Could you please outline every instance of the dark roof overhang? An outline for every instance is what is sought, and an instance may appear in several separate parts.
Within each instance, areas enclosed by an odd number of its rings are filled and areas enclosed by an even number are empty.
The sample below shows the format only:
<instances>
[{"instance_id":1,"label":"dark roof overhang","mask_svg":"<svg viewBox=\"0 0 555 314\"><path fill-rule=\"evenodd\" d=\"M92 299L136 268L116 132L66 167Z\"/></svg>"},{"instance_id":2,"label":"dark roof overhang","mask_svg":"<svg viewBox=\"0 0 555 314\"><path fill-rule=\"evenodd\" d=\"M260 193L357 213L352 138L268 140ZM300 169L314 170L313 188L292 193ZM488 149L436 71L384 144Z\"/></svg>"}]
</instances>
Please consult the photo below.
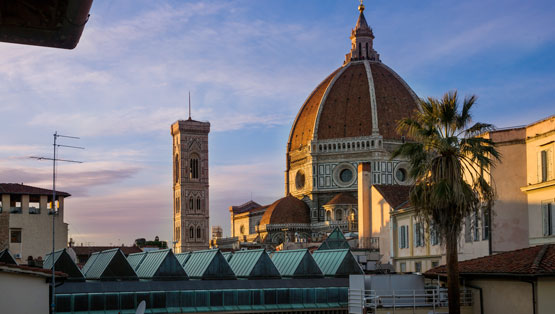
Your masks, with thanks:
<instances>
[{"instance_id":1,"label":"dark roof overhang","mask_svg":"<svg viewBox=\"0 0 555 314\"><path fill-rule=\"evenodd\" d=\"M89 17L89 13L93 0L47 0L35 1L12 0L0 2L0 41L12 43L70 49L76 48Z\"/></svg>"}]
</instances>

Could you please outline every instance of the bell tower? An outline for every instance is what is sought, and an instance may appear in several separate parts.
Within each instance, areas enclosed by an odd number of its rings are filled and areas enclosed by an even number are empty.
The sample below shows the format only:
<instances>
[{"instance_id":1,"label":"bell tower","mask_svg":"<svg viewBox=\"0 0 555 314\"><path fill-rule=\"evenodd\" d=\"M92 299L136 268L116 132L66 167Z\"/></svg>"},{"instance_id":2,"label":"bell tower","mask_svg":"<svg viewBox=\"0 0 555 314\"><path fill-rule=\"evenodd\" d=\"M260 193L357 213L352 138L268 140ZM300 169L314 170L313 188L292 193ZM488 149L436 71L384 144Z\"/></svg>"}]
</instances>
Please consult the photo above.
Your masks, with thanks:
<instances>
[{"instance_id":1,"label":"bell tower","mask_svg":"<svg viewBox=\"0 0 555 314\"><path fill-rule=\"evenodd\" d=\"M189 113L189 119L176 121L171 127L171 134L173 138L173 207L174 227L173 240L175 253L205 249L209 248L209 184L208 161L208 135L210 131L210 123L192 120Z\"/></svg>"}]
</instances>

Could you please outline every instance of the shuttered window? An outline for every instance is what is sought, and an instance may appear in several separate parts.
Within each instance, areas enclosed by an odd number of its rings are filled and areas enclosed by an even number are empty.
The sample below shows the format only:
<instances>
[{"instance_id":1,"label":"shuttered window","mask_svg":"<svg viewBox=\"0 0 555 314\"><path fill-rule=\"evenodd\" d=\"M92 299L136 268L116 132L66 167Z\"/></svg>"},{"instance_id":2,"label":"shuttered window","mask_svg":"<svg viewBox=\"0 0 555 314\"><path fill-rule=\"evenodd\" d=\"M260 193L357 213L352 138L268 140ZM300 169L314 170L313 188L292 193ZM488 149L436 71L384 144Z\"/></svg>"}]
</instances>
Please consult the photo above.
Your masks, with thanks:
<instances>
[{"instance_id":1,"label":"shuttered window","mask_svg":"<svg viewBox=\"0 0 555 314\"><path fill-rule=\"evenodd\" d=\"M555 207L553 201L549 201L547 202L542 202L542 213L543 235L546 236L550 236L555 235Z\"/></svg>"}]
</instances>

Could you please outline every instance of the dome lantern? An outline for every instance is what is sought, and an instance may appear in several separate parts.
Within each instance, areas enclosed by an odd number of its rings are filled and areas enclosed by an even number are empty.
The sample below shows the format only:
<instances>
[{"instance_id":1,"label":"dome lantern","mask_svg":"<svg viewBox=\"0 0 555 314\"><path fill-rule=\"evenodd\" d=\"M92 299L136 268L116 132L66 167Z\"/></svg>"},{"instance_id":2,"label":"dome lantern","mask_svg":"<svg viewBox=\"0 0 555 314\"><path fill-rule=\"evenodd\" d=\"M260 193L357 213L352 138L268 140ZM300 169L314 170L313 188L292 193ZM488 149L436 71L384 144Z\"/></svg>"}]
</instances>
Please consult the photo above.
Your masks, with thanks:
<instances>
[{"instance_id":1,"label":"dome lantern","mask_svg":"<svg viewBox=\"0 0 555 314\"><path fill-rule=\"evenodd\" d=\"M352 61L359 60L363 60L380 61L379 55L373 48L373 41L374 37L372 29L368 25L363 12L365 8L361 0L361 3L358 8L360 12L360 14L355 27L351 33L351 37L352 45L350 53L346 54L346 58L345 63Z\"/></svg>"}]
</instances>

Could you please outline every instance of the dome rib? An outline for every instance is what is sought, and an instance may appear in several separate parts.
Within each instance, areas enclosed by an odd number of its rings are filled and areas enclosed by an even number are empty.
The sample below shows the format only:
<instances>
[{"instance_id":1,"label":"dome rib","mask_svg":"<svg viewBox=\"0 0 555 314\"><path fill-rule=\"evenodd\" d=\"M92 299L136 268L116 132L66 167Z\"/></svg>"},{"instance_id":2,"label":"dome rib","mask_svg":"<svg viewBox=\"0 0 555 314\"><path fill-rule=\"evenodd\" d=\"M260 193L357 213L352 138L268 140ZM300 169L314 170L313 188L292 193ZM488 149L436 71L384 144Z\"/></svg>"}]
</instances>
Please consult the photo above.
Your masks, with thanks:
<instances>
[{"instance_id":1,"label":"dome rib","mask_svg":"<svg viewBox=\"0 0 555 314\"><path fill-rule=\"evenodd\" d=\"M290 132L289 139L288 151L294 150L304 146L308 145L314 133L314 128L317 111L320 106L322 98L331 82L335 78L336 74L344 67L340 67L332 73L314 89L310 95L305 101L298 113L294 121L293 126Z\"/></svg>"}]
</instances>

